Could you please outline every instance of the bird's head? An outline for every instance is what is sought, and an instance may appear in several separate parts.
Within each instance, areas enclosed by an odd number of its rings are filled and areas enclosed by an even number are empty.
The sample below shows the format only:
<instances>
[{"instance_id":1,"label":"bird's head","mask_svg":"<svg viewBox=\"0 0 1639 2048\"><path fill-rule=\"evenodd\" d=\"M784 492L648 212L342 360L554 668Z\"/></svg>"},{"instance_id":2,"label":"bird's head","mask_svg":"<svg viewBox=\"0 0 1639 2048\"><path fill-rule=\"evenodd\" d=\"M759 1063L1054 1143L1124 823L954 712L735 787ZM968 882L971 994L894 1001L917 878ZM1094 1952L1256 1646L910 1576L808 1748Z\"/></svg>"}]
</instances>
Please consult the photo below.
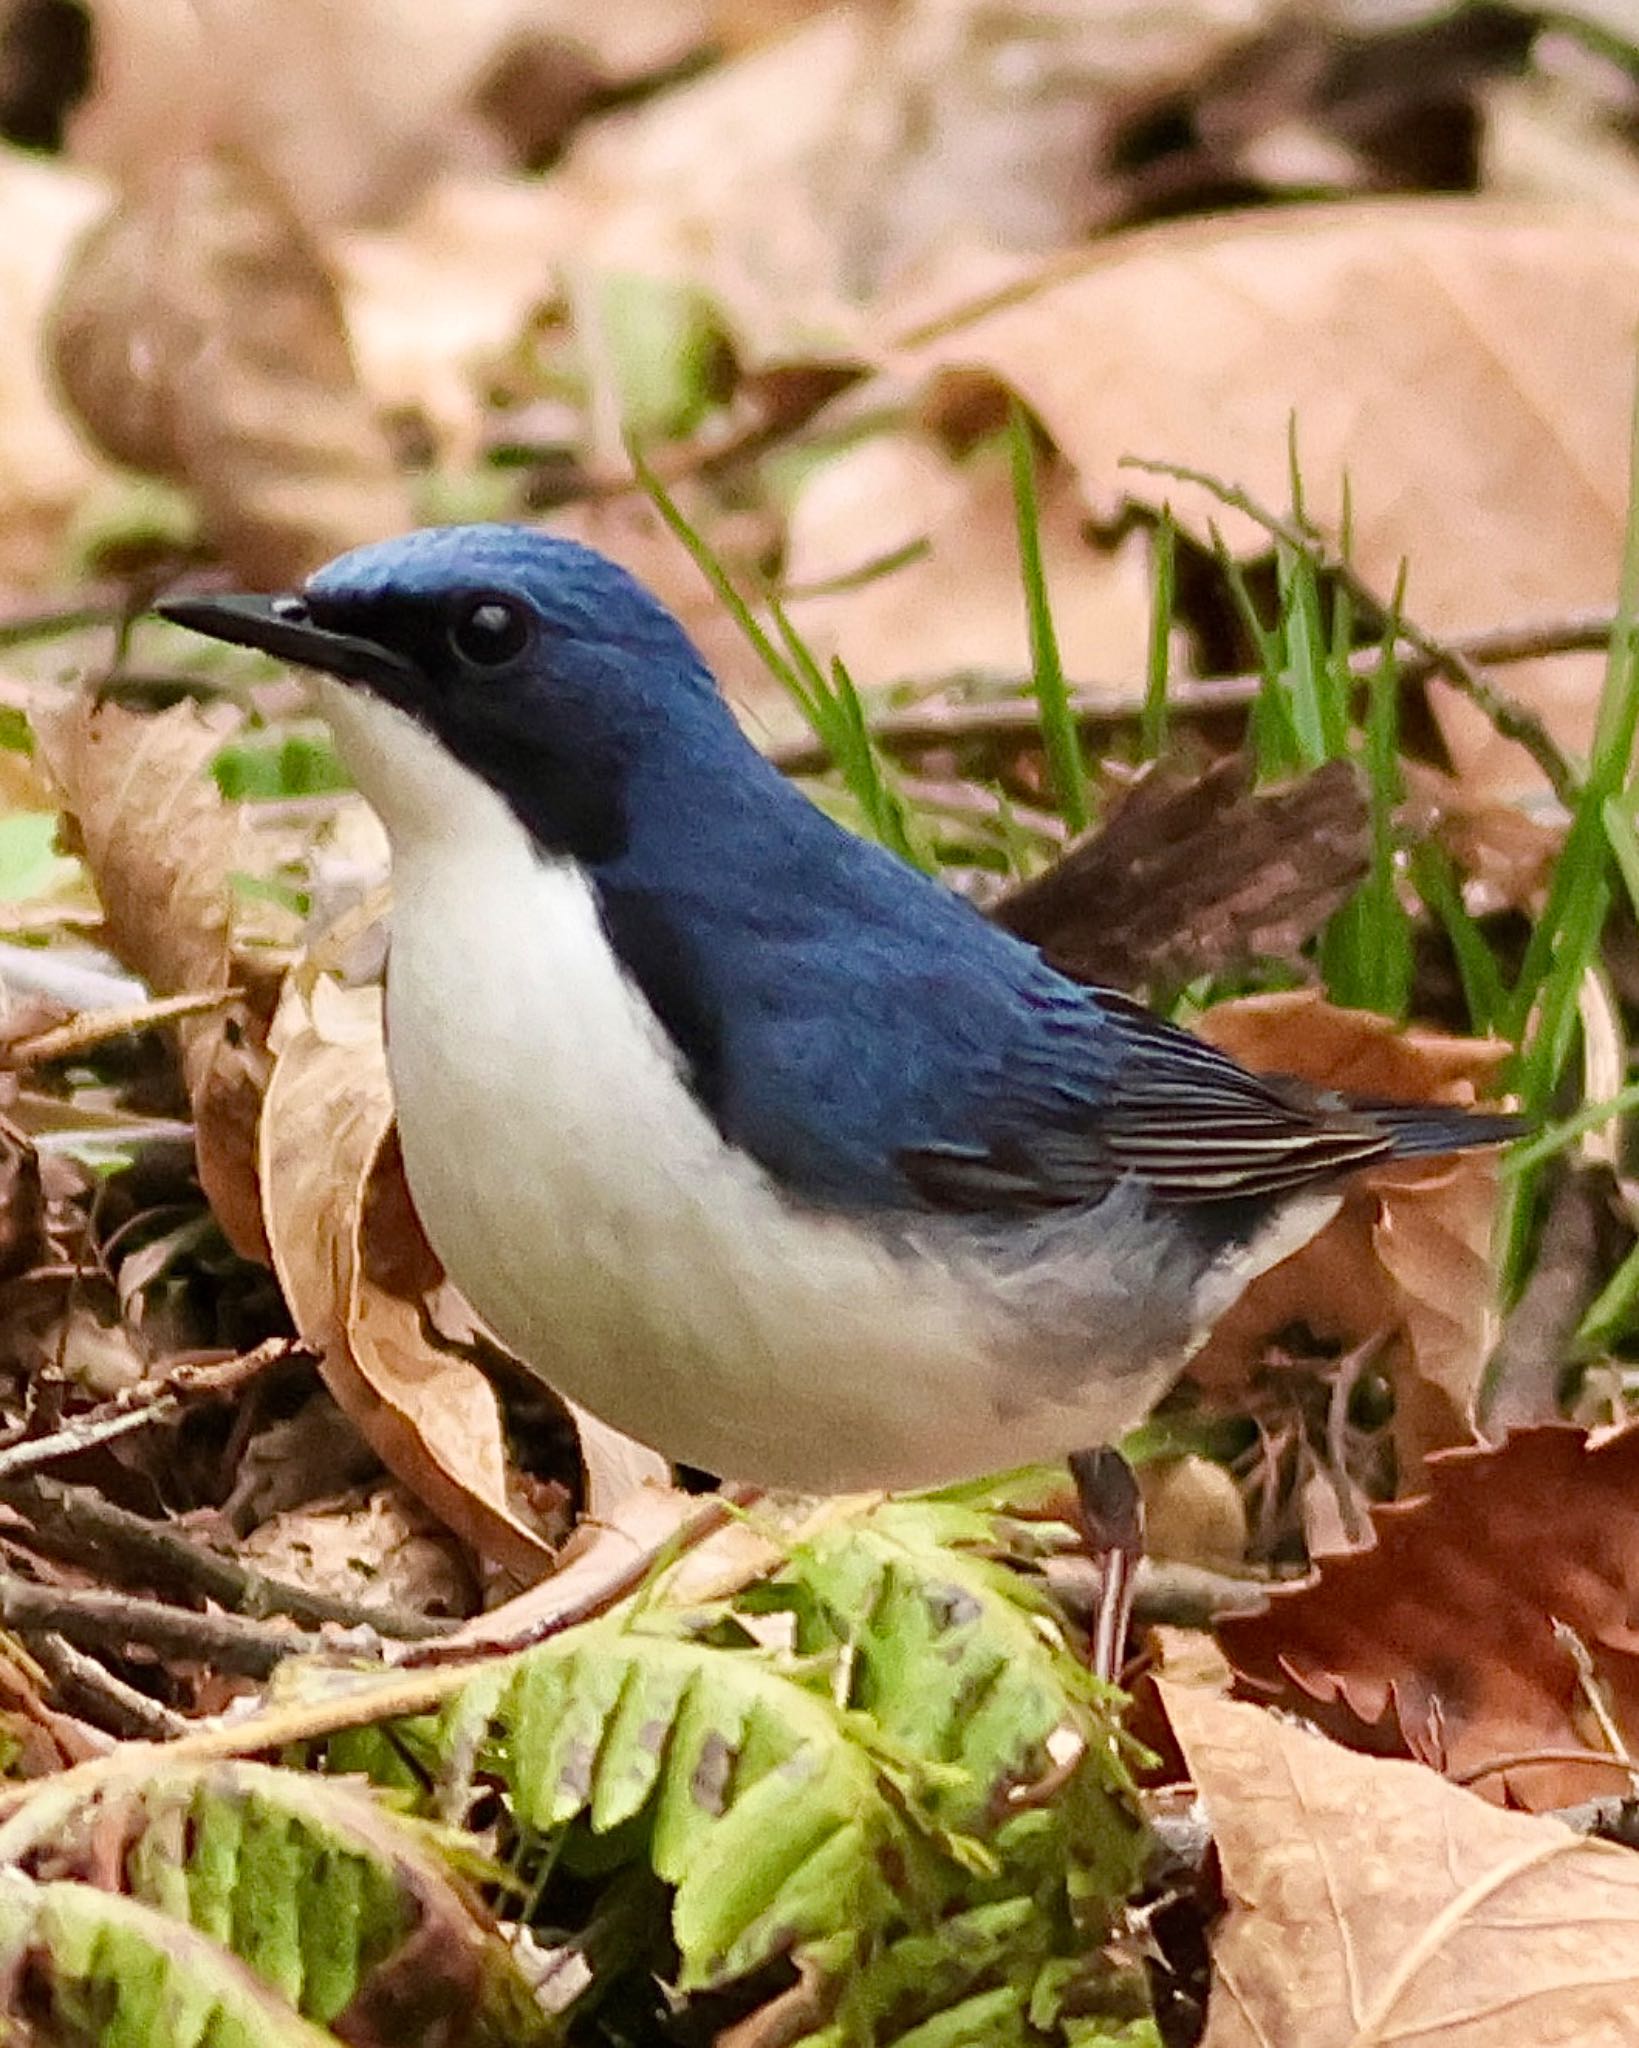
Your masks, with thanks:
<instances>
[{"instance_id":1,"label":"bird's head","mask_svg":"<svg viewBox=\"0 0 1639 2048\"><path fill-rule=\"evenodd\" d=\"M534 829L565 853L593 861L618 851L628 784L637 761L658 749L684 752L733 726L708 670L673 616L622 568L586 547L518 525L477 525L429 529L350 551L318 571L300 591L282 595L178 598L158 607L172 621L322 673L321 704L350 770L396 838L438 829L460 794L452 776L474 775L509 801L527 789Z\"/></svg>"}]
</instances>

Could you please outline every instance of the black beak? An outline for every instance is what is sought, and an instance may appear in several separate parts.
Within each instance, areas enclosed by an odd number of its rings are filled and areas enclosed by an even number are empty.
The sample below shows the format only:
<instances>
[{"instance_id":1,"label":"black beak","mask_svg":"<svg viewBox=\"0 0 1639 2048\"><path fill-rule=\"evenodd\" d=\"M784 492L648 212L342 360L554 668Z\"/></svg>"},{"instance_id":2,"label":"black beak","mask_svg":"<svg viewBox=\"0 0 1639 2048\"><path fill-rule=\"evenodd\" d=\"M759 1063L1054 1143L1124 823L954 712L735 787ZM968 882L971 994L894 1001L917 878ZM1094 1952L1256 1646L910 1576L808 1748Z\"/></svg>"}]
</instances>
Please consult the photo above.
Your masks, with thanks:
<instances>
[{"instance_id":1,"label":"black beak","mask_svg":"<svg viewBox=\"0 0 1639 2048\"><path fill-rule=\"evenodd\" d=\"M414 667L396 652L368 639L327 629L313 621L305 599L292 595L234 595L168 598L153 607L162 618L215 639L265 652L286 662L389 691L415 681Z\"/></svg>"}]
</instances>

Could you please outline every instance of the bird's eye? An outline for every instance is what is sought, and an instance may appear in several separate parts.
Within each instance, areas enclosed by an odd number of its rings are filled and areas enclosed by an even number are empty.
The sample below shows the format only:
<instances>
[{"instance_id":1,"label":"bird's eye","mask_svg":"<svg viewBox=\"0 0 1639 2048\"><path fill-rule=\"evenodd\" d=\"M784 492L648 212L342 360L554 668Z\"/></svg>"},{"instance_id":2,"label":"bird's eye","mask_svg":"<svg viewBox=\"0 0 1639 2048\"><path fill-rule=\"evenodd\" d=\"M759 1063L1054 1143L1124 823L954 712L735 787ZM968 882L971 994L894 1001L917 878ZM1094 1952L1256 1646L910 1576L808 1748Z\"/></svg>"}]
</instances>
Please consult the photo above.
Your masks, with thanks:
<instances>
[{"instance_id":1,"label":"bird's eye","mask_svg":"<svg viewBox=\"0 0 1639 2048\"><path fill-rule=\"evenodd\" d=\"M512 660L523 650L529 638L529 620L523 607L506 599L490 596L471 601L455 614L449 626L449 640L457 656L477 667L498 667Z\"/></svg>"}]
</instances>

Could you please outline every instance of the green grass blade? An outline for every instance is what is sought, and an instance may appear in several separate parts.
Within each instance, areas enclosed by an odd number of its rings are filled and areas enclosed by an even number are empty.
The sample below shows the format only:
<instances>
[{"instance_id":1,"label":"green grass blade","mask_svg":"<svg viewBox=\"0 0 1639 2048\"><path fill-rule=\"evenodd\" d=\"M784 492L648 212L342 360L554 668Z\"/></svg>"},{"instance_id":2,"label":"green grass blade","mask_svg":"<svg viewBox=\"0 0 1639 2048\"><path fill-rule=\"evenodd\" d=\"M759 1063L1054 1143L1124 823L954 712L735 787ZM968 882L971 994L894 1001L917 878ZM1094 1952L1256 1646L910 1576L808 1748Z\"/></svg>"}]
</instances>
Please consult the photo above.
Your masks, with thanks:
<instances>
[{"instance_id":1,"label":"green grass blade","mask_svg":"<svg viewBox=\"0 0 1639 2048\"><path fill-rule=\"evenodd\" d=\"M1084 832L1091 818L1086 771L1061 661L1042 561L1034 447L1031 426L1022 406L1014 400L1010 414L1010 441L1018 543L1028 616L1034 686L1043 744L1061 813L1073 832Z\"/></svg>"},{"instance_id":2,"label":"green grass blade","mask_svg":"<svg viewBox=\"0 0 1639 2048\"><path fill-rule=\"evenodd\" d=\"M1639 1321L1639 1245L1634 1245L1587 1310L1576 1334L1575 1345L1583 1353L1599 1353L1607 1350L1620 1338L1631 1335Z\"/></svg>"},{"instance_id":3,"label":"green grass blade","mask_svg":"<svg viewBox=\"0 0 1639 2048\"><path fill-rule=\"evenodd\" d=\"M1464 902L1455 868L1444 848L1431 840L1414 849L1411 860L1412 880L1423 903L1441 922L1451 944L1468 1011L1471 1031L1483 1037L1504 1028L1510 998L1496 957Z\"/></svg>"},{"instance_id":4,"label":"green grass blade","mask_svg":"<svg viewBox=\"0 0 1639 2048\"><path fill-rule=\"evenodd\" d=\"M1164 506L1153 534L1152 607L1147 654L1146 688L1141 720L1141 757L1148 762L1158 759L1167 745L1169 717L1168 692L1171 635L1176 601L1176 526L1169 506Z\"/></svg>"},{"instance_id":5,"label":"green grass blade","mask_svg":"<svg viewBox=\"0 0 1639 2048\"><path fill-rule=\"evenodd\" d=\"M1633 1083L1608 1100L1584 1105L1573 1114L1547 1127L1531 1138L1513 1146L1505 1156L1502 1167L1505 1175L1531 1172L1589 1133L1620 1117L1624 1117L1639 1109L1639 1083Z\"/></svg>"},{"instance_id":6,"label":"green grass blade","mask_svg":"<svg viewBox=\"0 0 1639 2048\"><path fill-rule=\"evenodd\" d=\"M655 471L647 464L635 444L628 442L627 449L637 480L670 531L680 541L766 668L786 689L806 715L818 737L829 742L822 724L824 713L810 702L799 674L760 625L711 548L682 511Z\"/></svg>"},{"instance_id":7,"label":"green grass blade","mask_svg":"<svg viewBox=\"0 0 1639 2048\"><path fill-rule=\"evenodd\" d=\"M1579 1000L1584 977L1596 958L1612 896L1608 805L1631 785L1630 768L1639 721L1639 384L1637 380L1630 422L1630 484L1620 588L1588 770L1548 892L1548 900L1532 934L1510 1006L1510 1035L1524 1047L1517 1065L1517 1087L1527 1112L1540 1115L1550 1106L1576 1040ZM1536 1206L1537 1175L1521 1172L1506 1182L1499 1223L1505 1287L1516 1292L1523 1276Z\"/></svg>"}]
</instances>

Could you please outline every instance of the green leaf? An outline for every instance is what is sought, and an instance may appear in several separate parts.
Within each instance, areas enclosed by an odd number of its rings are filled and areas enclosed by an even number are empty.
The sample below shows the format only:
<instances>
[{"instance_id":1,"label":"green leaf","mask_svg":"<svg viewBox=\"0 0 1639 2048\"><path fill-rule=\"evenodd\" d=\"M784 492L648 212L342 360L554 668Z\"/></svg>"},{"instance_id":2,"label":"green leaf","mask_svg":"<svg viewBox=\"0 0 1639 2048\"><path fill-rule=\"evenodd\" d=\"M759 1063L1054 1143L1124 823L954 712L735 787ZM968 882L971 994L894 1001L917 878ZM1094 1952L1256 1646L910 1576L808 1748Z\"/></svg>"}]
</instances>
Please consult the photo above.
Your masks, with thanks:
<instances>
[{"instance_id":1,"label":"green leaf","mask_svg":"<svg viewBox=\"0 0 1639 2048\"><path fill-rule=\"evenodd\" d=\"M526 1654L496 1703L501 1768L524 1825L547 1832L584 1816L595 1830L608 1831L647 1807L652 1813L649 1855L656 1873L677 1888L673 1921L685 1990L737 1977L788 1951L851 1930L860 1940L902 1908L883 1872L892 1851L903 1863L912 1847L886 1778L849 1718L758 1651L730 1651L616 1617L580 1627Z\"/></svg>"},{"instance_id":2,"label":"green leaf","mask_svg":"<svg viewBox=\"0 0 1639 2048\"><path fill-rule=\"evenodd\" d=\"M31 1812L30 1857L50 1856L56 1843L74 1843L94 1830L122 1846L118 1873L140 1905L191 1923L200 1940L230 1954L304 2018L348 2031L351 2012L369 2010L377 1989L414 1953L419 2004L431 2024L442 2014L471 2013L477 2040L530 2041L532 2002L510 1952L474 1913L423 1826L400 1817L359 1786L259 1764L232 1762L209 1765L160 1765L148 1779L79 1798L46 1794Z\"/></svg>"},{"instance_id":3,"label":"green leaf","mask_svg":"<svg viewBox=\"0 0 1639 2048\"><path fill-rule=\"evenodd\" d=\"M299 2017L273 1990L204 1935L142 1902L72 1882L33 1883L13 1870L0 1875L0 1975L13 1979L26 1958L40 2039L60 2048L336 2048L335 2037Z\"/></svg>"},{"instance_id":4,"label":"green leaf","mask_svg":"<svg viewBox=\"0 0 1639 2048\"><path fill-rule=\"evenodd\" d=\"M77 872L77 863L59 853L55 839L60 821L55 812L19 811L0 816L0 902L18 903L42 896L72 879Z\"/></svg>"}]
</instances>

